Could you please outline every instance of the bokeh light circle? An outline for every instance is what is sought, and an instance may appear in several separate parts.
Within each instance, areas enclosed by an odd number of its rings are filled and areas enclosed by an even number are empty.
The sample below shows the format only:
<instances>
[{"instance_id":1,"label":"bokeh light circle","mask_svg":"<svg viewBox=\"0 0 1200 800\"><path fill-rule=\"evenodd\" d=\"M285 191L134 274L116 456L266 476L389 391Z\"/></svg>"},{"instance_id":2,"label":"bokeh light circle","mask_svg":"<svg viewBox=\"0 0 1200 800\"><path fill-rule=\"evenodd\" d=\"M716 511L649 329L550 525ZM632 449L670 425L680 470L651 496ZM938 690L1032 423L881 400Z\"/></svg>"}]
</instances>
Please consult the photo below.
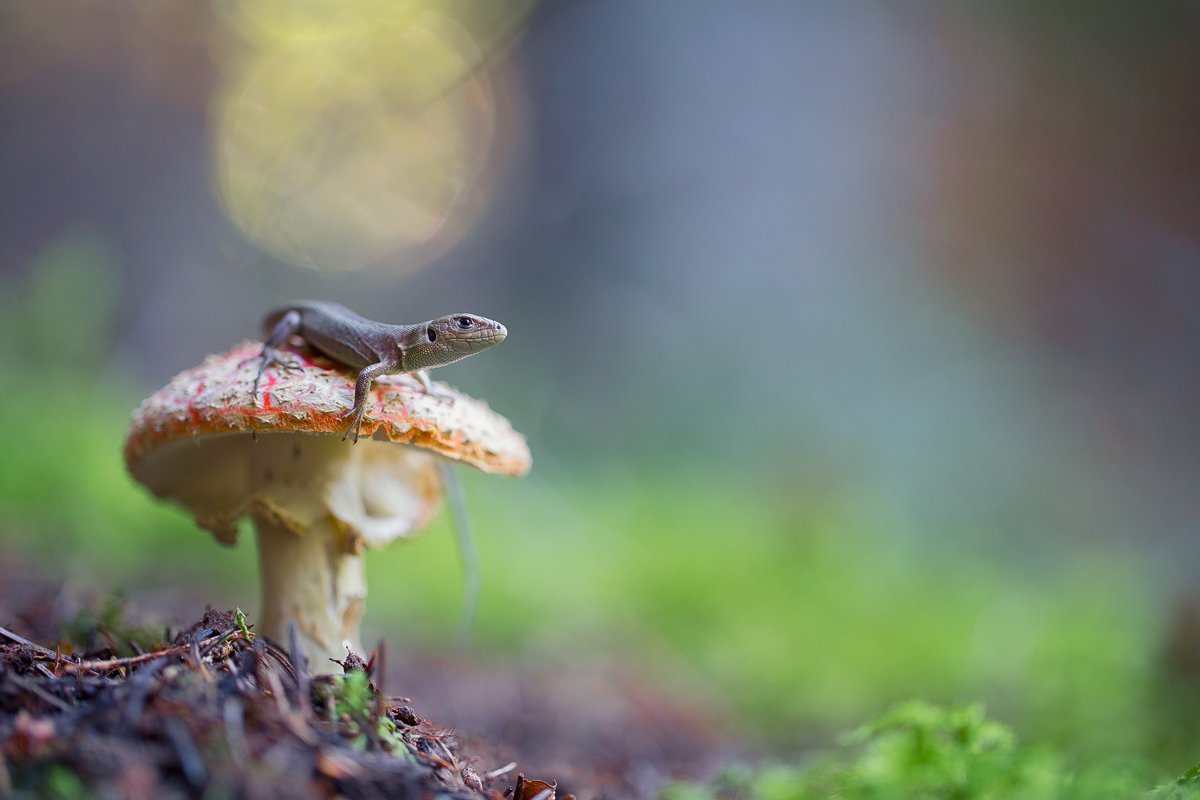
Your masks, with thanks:
<instances>
[{"instance_id":1,"label":"bokeh light circle","mask_svg":"<svg viewBox=\"0 0 1200 800\"><path fill-rule=\"evenodd\" d=\"M385 259L414 270L459 239L486 192L478 185L496 138L496 99L491 76L478 69L481 54L465 29L426 3L303 4L275 14L275 0L257 0L227 6L226 19L237 28L242 44L228 57L229 76L214 105L213 139L217 188L229 218L249 237L274 256L290 263L328 271L355 269Z\"/></svg>"}]
</instances>

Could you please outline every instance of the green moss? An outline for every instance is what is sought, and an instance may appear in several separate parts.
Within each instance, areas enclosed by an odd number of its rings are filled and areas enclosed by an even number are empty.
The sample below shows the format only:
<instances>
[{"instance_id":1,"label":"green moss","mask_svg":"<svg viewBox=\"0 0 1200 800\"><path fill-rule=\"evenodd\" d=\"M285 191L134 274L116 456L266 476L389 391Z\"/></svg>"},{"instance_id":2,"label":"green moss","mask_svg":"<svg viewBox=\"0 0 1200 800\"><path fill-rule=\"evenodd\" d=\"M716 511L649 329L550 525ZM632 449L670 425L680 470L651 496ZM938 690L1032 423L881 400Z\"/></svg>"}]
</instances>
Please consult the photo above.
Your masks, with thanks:
<instances>
[{"instance_id":1,"label":"green moss","mask_svg":"<svg viewBox=\"0 0 1200 800\"><path fill-rule=\"evenodd\" d=\"M89 796L89 792L79 777L68 768L56 765L48 768L40 785L39 796L45 800L82 800Z\"/></svg>"},{"instance_id":2,"label":"green moss","mask_svg":"<svg viewBox=\"0 0 1200 800\"><path fill-rule=\"evenodd\" d=\"M381 710L380 699L371 686L368 674L362 670L353 670L345 674L333 677L330 685L318 685L318 691L326 692L325 705L330 723L339 726L343 734L349 738L354 749L361 751L366 749L374 743L394 754L404 758L412 757L403 742L399 728Z\"/></svg>"},{"instance_id":3,"label":"green moss","mask_svg":"<svg viewBox=\"0 0 1200 800\"><path fill-rule=\"evenodd\" d=\"M1127 761L1088 766L1072 763L1066 755L1041 747L1023 746L1011 729L986 717L980 705L944 708L922 702L908 702L844 738L839 748L814 755L802 764L733 769L707 785L677 784L662 792L663 800L810 800L833 798L841 800L1018 800L1126 800L1130 798L1189 798L1193 790L1186 776L1177 783L1147 793L1151 772L1145 765Z\"/></svg>"}]
</instances>

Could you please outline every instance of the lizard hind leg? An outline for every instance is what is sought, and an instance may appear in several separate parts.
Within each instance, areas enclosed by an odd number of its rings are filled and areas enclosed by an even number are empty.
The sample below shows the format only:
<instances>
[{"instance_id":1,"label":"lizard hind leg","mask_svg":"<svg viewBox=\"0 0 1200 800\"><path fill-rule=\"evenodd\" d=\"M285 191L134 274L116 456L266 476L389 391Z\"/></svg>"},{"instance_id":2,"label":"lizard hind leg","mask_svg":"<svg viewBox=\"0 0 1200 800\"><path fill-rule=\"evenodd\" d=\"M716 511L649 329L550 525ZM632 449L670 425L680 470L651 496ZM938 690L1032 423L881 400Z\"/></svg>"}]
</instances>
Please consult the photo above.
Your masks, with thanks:
<instances>
[{"instance_id":1,"label":"lizard hind leg","mask_svg":"<svg viewBox=\"0 0 1200 800\"><path fill-rule=\"evenodd\" d=\"M273 364L278 364L289 370L295 366L282 358L279 348L283 346L293 334L297 333L301 326L301 314L295 310L290 310L281 317L264 340L263 347L259 357L260 363L253 385L253 398L257 403L259 383L264 372Z\"/></svg>"}]
</instances>

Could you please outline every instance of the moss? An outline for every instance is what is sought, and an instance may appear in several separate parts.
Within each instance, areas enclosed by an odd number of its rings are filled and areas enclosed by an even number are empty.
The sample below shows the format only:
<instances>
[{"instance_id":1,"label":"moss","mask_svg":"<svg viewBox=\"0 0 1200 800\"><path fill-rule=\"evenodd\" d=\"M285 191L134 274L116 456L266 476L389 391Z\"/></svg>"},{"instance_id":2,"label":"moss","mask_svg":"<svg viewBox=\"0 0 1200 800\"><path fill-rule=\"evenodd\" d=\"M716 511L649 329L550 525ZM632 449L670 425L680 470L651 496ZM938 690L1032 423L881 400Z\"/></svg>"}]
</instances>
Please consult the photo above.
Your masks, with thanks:
<instances>
[{"instance_id":1,"label":"moss","mask_svg":"<svg viewBox=\"0 0 1200 800\"><path fill-rule=\"evenodd\" d=\"M1182 800L1200 796L1200 772L1194 770L1177 781L1148 791L1153 781L1146 765L1133 761L1111 761L1083 766L1050 749L1022 745L1012 729L985 716L981 705L941 707L922 702L908 702L844 737L837 748L815 754L802 763L731 769L709 784L676 784L663 791L663 800L816 800L823 797L844 800L1033 800L1135 798Z\"/></svg>"}]
</instances>

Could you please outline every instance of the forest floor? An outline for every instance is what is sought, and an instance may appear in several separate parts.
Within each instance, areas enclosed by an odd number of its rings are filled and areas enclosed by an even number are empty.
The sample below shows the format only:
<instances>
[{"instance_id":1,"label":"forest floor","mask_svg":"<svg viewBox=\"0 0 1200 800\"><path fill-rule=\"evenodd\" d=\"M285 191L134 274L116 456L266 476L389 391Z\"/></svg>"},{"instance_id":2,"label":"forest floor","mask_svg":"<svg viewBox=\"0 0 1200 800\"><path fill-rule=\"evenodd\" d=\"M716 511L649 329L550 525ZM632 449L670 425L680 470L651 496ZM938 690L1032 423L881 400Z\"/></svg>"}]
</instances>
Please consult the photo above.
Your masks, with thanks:
<instances>
[{"instance_id":1,"label":"forest floor","mask_svg":"<svg viewBox=\"0 0 1200 800\"><path fill-rule=\"evenodd\" d=\"M292 645L253 634L253 623L234 611L206 610L175 626L119 602L85 598L12 562L0 562L0 647L0 797L463 798L652 798L668 780L708 775L731 756L733 736L718 703L706 697L684 698L651 685L632 668L580 664L482 666L414 652L349 654L343 663L305 667Z\"/></svg>"}]
</instances>

